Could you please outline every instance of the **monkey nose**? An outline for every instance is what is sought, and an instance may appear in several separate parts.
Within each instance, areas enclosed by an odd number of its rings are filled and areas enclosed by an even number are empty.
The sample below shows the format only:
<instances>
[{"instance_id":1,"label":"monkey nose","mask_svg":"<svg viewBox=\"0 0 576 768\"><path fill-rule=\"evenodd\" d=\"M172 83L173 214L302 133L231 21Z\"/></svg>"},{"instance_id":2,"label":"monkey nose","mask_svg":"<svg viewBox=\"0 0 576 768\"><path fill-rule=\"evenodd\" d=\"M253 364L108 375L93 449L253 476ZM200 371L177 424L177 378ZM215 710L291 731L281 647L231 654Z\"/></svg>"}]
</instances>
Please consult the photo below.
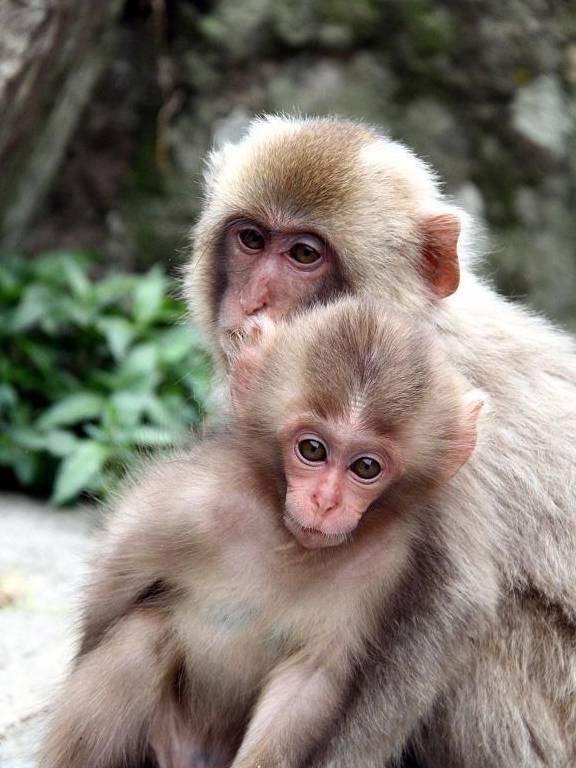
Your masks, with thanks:
<instances>
[{"instance_id":1,"label":"monkey nose","mask_svg":"<svg viewBox=\"0 0 576 768\"><path fill-rule=\"evenodd\" d=\"M260 294L260 295L248 297L240 296L240 305L245 315L248 316L254 315L266 308L267 302L265 294Z\"/></svg>"},{"instance_id":2,"label":"monkey nose","mask_svg":"<svg viewBox=\"0 0 576 768\"><path fill-rule=\"evenodd\" d=\"M327 514L337 507L337 501L334 497L326 496L321 495L314 493L312 497L316 508L317 513L321 515L325 515Z\"/></svg>"}]
</instances>

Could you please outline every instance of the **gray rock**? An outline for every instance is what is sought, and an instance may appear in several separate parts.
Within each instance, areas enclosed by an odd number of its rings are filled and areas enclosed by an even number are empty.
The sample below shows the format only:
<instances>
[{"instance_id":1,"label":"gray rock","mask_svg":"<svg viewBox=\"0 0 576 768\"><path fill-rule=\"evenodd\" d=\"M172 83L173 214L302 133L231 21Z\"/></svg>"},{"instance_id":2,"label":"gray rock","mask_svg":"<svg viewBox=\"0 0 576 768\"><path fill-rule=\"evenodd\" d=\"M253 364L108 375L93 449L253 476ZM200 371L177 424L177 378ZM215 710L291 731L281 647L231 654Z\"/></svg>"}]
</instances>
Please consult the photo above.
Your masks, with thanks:
<instances>
[{"instance_id":1,"label":"gray rock","mask_svg":"<svg viewBox=\"0 0 576 768\"><path fill-rule=\"evenodd\" d=\"M5 768L26 768L33 765L33 755L42 727L43 718L73 651L74 643L73 627L77 611L79 587L84 578L97 514L91 509L59 511L21 497L2 495L0 499L0 767Z\"/></svg>"},{"instance_id":2,"label":"gray rock","mask_svg":"<svg viewBox=\"0 0 576 768\"><path fill-rule=\"evenodd\" d=\"M480 222L485 222L485 207L483 198L481 193L477 186L470 182L468 182L455 189L454 196L457 203L468 213Z\"/></svg>"},{"instance_id":3,"label":"gray rock","mask_svg":"<svg viewBox=\"0 0 576 768\"><path fill-rule=\"evenodd\" d=\"M550 75L543 75L518 90L512 105L513 125L517 131L538 146L555 155L561 156L566 152L568 136L574 129L574 109L570 108L568 101L557 79Z\"/></svg>"},{"instance_id":4,"label":"gray rock","mask_svg":"<svg viewBox=\"0 0 576 768\"><path fill-rule=\"evenodd\" d=\"M387 110L394 102L395 80L392 74L369 53L360 53L345 62L335 61L325 57L319 58L313 63L303 57L294 60L268 81L265 92L268 111L295 112L308 115L335 114L378 123L383 128L388 127ZM357 87L362 82L362 88Z\"/></svg>"},{"instance_id":5,"label":"gray rock","mask_svg":"<svg viewBox=\"0 0 576 768\"><path fill-rule=\"evenodd\" d=\"M213 135L213 139L215 146L219 147L228 142L237 142L245 132L250 122L252 115L246 110L241 107L237 106L224 118L215 122Z\"/></svg>"},{"instance_id":6,"label":"gray rock","mask_svg":"<svg viewBox=\"0 0 576 768\"><path fill-rule=\"evenodd\" d=\"M171 34L160 44L144 37L150 26L134 2L124 20L113 65L68 156L60 186L55 189L53 204L26 241L30 250L63 246L98 248L111 262L145 266L158 259L186 258L186 234L198 211L203 157L213 142L238 138L250 116L268 111L337 114L370 121L416 149L440 171L448 192L487 224L494 247L487 267L502 291L526 300L576 328L574 200L576 196L576 11L573 3L556 3L552 12L549 0L488 0L456 3L445 0L328 2L324 0L216 0L210 4L175 1L164 5ZM157 88L159 59L164 73L162 92ZM116 136L117 152L108 143L108 136ZM39 9L48 0L34 0Z\"/></svg>"}]
</instances>

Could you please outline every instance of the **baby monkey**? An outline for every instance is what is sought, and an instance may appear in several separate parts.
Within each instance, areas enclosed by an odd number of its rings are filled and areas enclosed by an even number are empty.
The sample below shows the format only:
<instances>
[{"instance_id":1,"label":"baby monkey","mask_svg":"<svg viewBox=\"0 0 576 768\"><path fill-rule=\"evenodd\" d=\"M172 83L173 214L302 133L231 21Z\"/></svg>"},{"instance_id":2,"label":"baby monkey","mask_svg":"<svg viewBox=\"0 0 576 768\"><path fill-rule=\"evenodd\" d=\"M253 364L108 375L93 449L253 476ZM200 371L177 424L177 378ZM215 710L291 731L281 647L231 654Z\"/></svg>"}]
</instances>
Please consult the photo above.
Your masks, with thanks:
<instances>
[{"instance_id":1,"label":"baby monkey","mask_svg":"<svg viewBox=\"0 0 576 768\"><path fill-rule=\"evenodd\" d=\"M425 712L428 678L452 667L464 628L469 637L479 616L491 612L495 589L473 475L458 482L464 471L447 484L473 452L482 400L449 366L430 334L408 317L386 315L381 305L345 299L304 312L289 322L263 326L258 338L244 346L232 366L231 389L234 412L226 431L200 440L193 448L148 466L124 493L112 515L86 598L81 647L55 712L41 756L40 768L112 768L159 765L165 768L297 768L322 749L351 704L358 675L368 673L372 649L377 645L380 669L390 689L389 709L373 713L389 722L390 757L397 755ZM444 504L445 494L460 495L461 503Z\"/></svg>"}]
</instances>

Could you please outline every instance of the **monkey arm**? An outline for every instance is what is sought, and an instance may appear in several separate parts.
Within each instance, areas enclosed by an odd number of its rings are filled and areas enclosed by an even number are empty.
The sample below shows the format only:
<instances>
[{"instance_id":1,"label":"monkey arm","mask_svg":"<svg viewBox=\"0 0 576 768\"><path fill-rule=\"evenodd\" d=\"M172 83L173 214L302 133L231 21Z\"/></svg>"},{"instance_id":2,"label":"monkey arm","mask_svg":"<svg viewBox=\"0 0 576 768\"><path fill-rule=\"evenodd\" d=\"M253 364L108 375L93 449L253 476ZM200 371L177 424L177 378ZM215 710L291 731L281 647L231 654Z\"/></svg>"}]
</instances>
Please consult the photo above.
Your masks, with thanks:
<instances>
[{"instance_id":1,"label":"monkey arm","mask_svg":"<svg viewBox=\"0 0 576 768\"><path fill-rule=\"evenodd\" d=\"M373 649L369 659L358 665L357 682L345 713L322 747L306 765L310 768L383 768L399 757L406 745L410 736L431 711L436 699L445 689L452 676L457 674L471 647L469 639L483 632L493 612L496 584L490 582L490 570L482 575L470 561L457 564L440 556L429 541L429 550L424 549L415 554L415 562L428 573L428 578L423 578L421 573L394 594L394 603L385 614L378 646ZM487 584L486 594L480 595L479 584Z\"/></svg>"},{"instance_id":2,"label":"monkey arm","mask_svg":"<svg viewBox=\"0 0 576 768\"><path fill-rule=\"evenodd\" d=\"M231 768L295 768L300 765L311 750L324 736L328 728L335 719L341 706L349 667L343 656L336 656L332 648L326 648L317 654L311 655L304 651L293 656L275 669L257 702L241 746Z\"/></svg>"},{"instance_id":3,"label":"monkey arm","mask_svg":"<svg viewBox=\"0 0 576 768\"><path fill-rule=\"evenodd\" d=\"M79 656L96 647L110 627L138 605L164 608L171 600L178 578L173 571L185 561L189 570L194 562L201 568L203 555L209 545L210 511L202 492L206 485L202 480L203 467L193 451L148 464L140 475L136 475L120 497L108 521L108 527L95 561L91 578L87 588L82 618Z\"/></svg>"},{"instance_id":4,"label":"monkey arm","mask_svg":"<svg viewBox=\"0 0 576 768\"><path fill-rule=\"evenodd\" d=\"M161 612L140 609L125 617L106 634L99 645L80 659L68 679L57 704L39 762L39 768L118 768L144 758L147 747L147 732L173 673L176 658L166 618Z\"/></svg>"},{"instance_id":5,"label":"monkey arm","mask_svg":"<svg viewBox=\"0 0 576 768\"><path fill-rule=\"evenodd\" d=\"M116 542L113 548L101 556L98 566L87 589L82 618L80 645L78 651L79 659L97 647L105 635L114 625L138 606L160 606L169 595L168 583L159 576L160 571L138 554L135 532L131 531Z\"/></svg>"},{"instance_id":6,"label":"monkey arm","mask_svg":"<svg viewBox=\"0 0 576 768\"><path fill-rule=\"evenodd\" d=\"M353 700L324 749L316 755L310 763L306 763L307 768L383 768L400 756L413 730L418 726L420 719L432 705L448 673L448 669L432 646L425 648L421 642L404 642L403 646L397 648L384 660L368 665L362 670L363 680ZM453 663L453 655L448 651L448 656ZM434 639L441 645L443 640Z\"/></svg>"}]
</instances>

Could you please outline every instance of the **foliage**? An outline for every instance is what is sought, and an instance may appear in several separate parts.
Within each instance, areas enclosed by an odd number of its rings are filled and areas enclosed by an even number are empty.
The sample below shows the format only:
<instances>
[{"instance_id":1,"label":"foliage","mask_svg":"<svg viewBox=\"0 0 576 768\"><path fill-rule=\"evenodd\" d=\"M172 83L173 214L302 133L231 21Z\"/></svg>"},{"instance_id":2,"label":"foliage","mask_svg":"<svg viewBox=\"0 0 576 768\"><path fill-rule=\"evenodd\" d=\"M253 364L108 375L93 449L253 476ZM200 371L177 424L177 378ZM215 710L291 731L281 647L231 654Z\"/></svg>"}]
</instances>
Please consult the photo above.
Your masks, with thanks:
<instances>
[{"instance_id":1,"label":"foliage","mask_svg":"<svg viewBox=\"0 0 576 768\"><path fill-rule=\"evenodd\" d=\"M182 442L202 417L211 375L209 361L194 329L180 323L185 307L171 295L171 280L157 267L143 275L115 274L97 280L91 277L95 259L85 252L51 252L34 259L10 258L0 263L0 472L4 480L34 492L50 492L55 504L69 502L84 492L101 495L112 487L125 466L133 462L139 452Z\"/></svg>"}]
</instances>

